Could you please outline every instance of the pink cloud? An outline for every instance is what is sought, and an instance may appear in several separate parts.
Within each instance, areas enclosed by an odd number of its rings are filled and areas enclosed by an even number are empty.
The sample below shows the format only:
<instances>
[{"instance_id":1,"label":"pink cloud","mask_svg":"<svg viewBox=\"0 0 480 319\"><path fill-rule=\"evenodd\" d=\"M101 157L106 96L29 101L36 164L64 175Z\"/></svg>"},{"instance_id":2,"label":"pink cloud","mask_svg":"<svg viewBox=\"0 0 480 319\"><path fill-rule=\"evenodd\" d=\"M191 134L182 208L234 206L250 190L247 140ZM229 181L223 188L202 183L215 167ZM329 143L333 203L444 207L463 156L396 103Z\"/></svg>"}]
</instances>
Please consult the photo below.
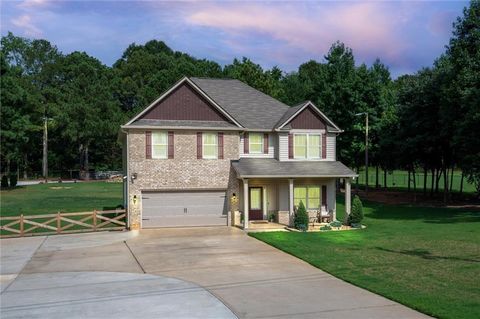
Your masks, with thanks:
<instances>
[{"instance_id":1,"label":"pink cloud","mask_svg":"<svg viewBox=\"0 0 480 319\"><path fill-rule=\"evenodd\" d=\"M42 31L36 26L34 24L30 15L26 14L25 14L11 20L12 24L21 29L22 29L27 36L38 36L42 34Z\"/></svg>"},{"instance_id":2,"label":"pink cloud","mask_svg":"<svg viewBox=\"0 0 480 319\"><path fill-rule=\"evenodd\" d=\"M374 54L389 58L399 57L406 48L401 32L401 26L409 19L398 19L398 12L387 10L384 4L376 2L368 2L366 3L346 3L331 5L309 3L303 6L298 3L278 3L274 5L265 3L231 4L212 4L200 7L195 11L185 17L185 21L191 24L219 29L228 33L233 36L243 32L258 32L284 42L288 45L316 55L325 54L333 42L340 39L362 56Z\"/></svg>"}]
</instances>

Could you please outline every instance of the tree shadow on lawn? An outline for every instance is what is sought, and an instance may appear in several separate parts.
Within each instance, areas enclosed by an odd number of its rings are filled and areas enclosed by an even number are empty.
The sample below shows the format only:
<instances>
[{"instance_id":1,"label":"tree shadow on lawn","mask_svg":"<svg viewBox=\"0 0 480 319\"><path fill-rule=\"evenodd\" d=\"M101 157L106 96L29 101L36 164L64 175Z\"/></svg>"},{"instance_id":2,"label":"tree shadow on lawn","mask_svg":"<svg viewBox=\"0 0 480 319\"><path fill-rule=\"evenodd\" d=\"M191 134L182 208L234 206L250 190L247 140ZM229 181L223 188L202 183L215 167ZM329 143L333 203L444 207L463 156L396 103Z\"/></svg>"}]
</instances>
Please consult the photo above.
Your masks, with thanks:
<instances>
[{"instance_id":1,"label":"tree shadow on lawn","mask_svg":"<svg viewBox=\"0 0 480 319\"><path fill-rule=\"evenodd\" d=\"M465 223L480 222L480 211L464 209L450 208L425 207L407 206L406 205L396 206L386 205L370 202L365 204L365 208L367 208L366 217L374 219L389 220L422 220L426 223L441 224Z\"/></svg>"},{"instance_id":2,"label":"tree shadow on lawn","mask_svg":"<svg viewBox=\"0 0 480 319\"><path fill-rule=\"evenodd\" d=\"M419 257L424 259L431 260L451 260L462 261L467 262L480 263L480 259L475 259L465 258L450 256L442 256L432 255L429 251L424 249L402 250L394 250L381 247L374 247L378 250L384 251L387 252L400 254Z\"/></svg>"}]
</instances>

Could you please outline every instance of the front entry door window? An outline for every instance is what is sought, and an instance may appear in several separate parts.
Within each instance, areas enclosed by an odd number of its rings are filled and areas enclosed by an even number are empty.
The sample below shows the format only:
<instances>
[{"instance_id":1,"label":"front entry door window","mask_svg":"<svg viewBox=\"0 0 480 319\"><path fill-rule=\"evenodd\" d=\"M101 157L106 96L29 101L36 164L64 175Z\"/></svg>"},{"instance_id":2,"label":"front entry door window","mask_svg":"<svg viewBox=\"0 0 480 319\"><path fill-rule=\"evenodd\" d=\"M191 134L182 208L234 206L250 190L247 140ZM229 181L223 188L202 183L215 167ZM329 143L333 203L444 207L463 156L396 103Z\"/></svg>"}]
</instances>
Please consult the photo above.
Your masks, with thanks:
<instances>
[{"instance_id":1,"label":"front entry door window","mask_svg":"<svg viewBox=\"0 0 480 319\"><path fill-rule=\"evenodd\" d=\"M263 218L263 199L262 201L263 195L262 188L260 187L251 187L249 190L249 219L252 220L262 220Z\"/></svg>"}]
</instances>

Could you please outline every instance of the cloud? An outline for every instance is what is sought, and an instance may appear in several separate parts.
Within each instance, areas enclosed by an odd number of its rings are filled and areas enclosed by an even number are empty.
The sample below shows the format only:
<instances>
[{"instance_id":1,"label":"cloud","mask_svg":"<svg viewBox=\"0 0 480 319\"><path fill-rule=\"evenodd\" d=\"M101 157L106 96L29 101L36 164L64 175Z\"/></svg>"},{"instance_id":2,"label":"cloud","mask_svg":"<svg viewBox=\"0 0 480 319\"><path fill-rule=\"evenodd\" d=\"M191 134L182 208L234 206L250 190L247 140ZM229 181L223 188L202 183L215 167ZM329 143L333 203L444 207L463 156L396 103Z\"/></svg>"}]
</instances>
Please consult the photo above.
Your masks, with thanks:
<instances>
[{"instance_id":1,"label":"cloud","mask_svg":"<svg viewBox=\"0 0 480 319\"><path fill-rule=\"evenodd\" d=\"M275 7L270 3L226 4L211 4L207 6L203 6L185 17L185 22L199 26L213 28L226 32L232 37L237 37L240 33L250 32L253 38L256 33L282 42L286 45L314 56L322 55L326 53L332 43L338 40L344 42L355 50L356 55L363 57L374 55L392 59L401 58L403 53L407 48L401 29L404 24L408 23L408 19L400 18L396 9L377 2L355 3L350 2L337 4L327 3L307 3L302 5L298 3L275 3Z\"/></svg>"},{"instance_id":2,"label":"cloud","mask_svg":"<svg viewBox=\"0 0 480 319\"><path fill-rule=\"evenodd\" d=\"M23 30L26 35L35 37L41 35L42 31L36 26L34 24L30 15L26 14L24 14L20 16L11 20L11 23L17 27Z\"/></svg>"}]
</instances>

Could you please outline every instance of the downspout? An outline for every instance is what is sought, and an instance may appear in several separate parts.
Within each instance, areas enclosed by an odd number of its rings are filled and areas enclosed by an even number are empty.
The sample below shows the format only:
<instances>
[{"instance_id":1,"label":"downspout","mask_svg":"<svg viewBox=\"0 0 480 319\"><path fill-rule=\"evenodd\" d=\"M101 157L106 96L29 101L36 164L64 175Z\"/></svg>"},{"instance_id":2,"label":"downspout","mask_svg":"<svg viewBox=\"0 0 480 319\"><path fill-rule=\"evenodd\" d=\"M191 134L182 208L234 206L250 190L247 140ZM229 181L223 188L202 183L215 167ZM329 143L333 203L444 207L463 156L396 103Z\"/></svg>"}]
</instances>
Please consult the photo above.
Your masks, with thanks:
<instances>
[{"instance_id":1,"label":"downspout","mask_svg":"<svg viewBox=\"0 0 480 319\"><path fill-rule=\"evenodd\" d=\"M123 178L123 180L126 186L125 188L124 195L124 202L126 211L126 215L127 221L126 220L127 227L129 230L131 226L130 224L130 220L129 199L129 175L130 177L129 170L129 139L128 130L122 129L121 130L124 134L125 132L126 140L125 146L126 148L126 157L125 162L126 170L126 174Z\"/></svg>"}]
</instances>

